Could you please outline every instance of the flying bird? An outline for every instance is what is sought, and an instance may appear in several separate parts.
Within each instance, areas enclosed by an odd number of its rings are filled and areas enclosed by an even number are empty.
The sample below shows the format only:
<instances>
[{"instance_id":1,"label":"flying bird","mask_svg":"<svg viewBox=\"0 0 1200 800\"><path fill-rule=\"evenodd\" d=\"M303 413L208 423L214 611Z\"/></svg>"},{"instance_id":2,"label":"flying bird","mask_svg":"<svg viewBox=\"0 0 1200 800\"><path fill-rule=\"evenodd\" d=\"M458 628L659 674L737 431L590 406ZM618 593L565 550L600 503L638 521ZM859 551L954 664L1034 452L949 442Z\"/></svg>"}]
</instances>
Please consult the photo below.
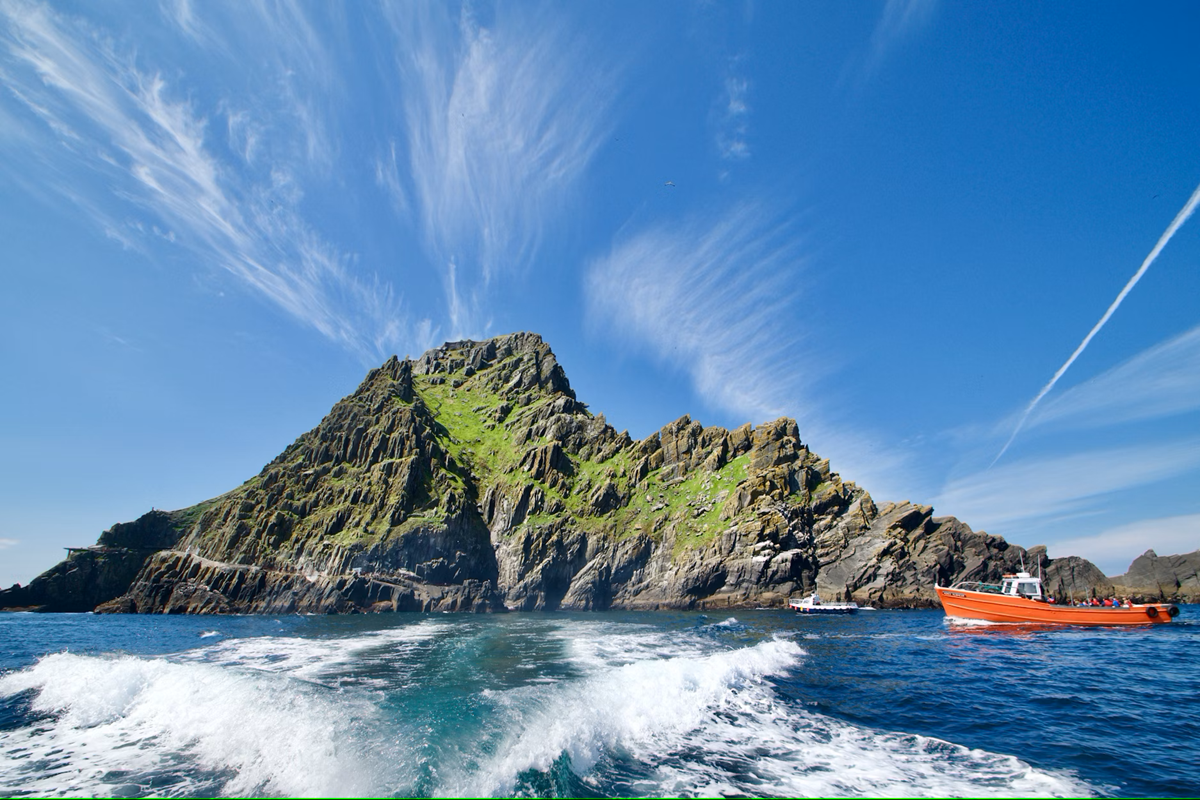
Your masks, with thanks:
<instances>
[{"instance_id":1,"label":"flying bird","mask_svg":"<svg viewBox=\"0 0 1200 800\"><path fill-rule=\"evenodd\" d=\"M671 181L669 180L664 183L664 186L673 187L675 187L675 184Z\"/></svg>"}]
</instances>

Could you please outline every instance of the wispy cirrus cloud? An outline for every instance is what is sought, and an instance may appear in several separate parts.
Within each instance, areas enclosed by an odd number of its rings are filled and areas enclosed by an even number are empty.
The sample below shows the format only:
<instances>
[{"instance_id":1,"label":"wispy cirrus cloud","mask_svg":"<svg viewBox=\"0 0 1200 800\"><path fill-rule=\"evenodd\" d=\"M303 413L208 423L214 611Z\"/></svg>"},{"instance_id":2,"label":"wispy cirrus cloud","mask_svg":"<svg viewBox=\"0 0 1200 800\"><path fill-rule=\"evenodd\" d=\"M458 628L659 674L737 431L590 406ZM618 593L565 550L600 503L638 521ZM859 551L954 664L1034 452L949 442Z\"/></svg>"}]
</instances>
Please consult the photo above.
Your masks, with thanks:
<instances>
[{"instance_id":1,"label":"wispy cirrus cloud","mask_svg":"<svg viewBox=\"0 0 1200 800\"><path fill-rule=\"evenodd\" d=\"M211 145L212 126L182 86L176 88L159 72L139 67L135 56L123 53L104 32L43 5L10 1L0 4L0 64L15 112L25 125L45 125L53 135L26 137L22 161L8 165L23 183L47 186L93 216L100 228L134 248L143 246L137 234L154 228L218 266L305 325L368 359L391 347L407 326L398 296L378 278L357 274L353 259L306 222L298 207L303 194L296 172L325 158L320 123L304 118L298 129L303 145L265 151L258 172L235 169ZM227 128L232 146L248 162L259 155L252 120L227 111ZM81 188L83 184L102 185L103 203ZM197 30L189 5L181 3L175 10ZM298 100L291 104L301 118L312 104ZM99 208L125 208L122 216Z\"/></svg>"},{"instance_id":2,"label":"wispy cirrus cloud","mask_svg":"<svg viewBox=\"0 0 1200 800\"><path fill-rule=\"evenodd\" d=\"M1011 434L993 461L993 465L1002 457L1011 445L1033 411L1083 352L1095 336L1100 332L1128 295L1148 270L1177 232L1200 205L1200 186L1199 185L1159 239L1155 246L1104 313L1065 362L1055 373L1049 381L1032 400L1018 419Z\"/></svg>"},{"instance_id":3,"label":"wispy cirrus cloud","mask_svg":"<svg viewBox=\"0 0 1200 800\"><path fill-rule=\"evenodd\" d=\"M972 525L993 528L1026 521L1070 514L1086 510L1103 495L1158 481L1200 467L1200 439L1193 438L1154 445L1094 450L1044 458L1030 457L950 481L933 501L938 510L970 521Z\"/></svg>"},{"instance_id":4,"label":"wispy cirrus cloud","mask_svg":"<svg viewBox=\"0 0 1200 800\"><path fill-rule=\"evenodd\" d=\"M388 143L387 153L377 156L375 163L375 184L386 193L392 204L394 212L399 216L407 216L412 209L403 185L402 168L397 143L393 140Z\"/></svg>"},{"instance_id":5,"label":"wispy cirrus cloud","mask_svg":"<svg viewBox=\"0 0 1200 800\"><path fill-rule=\"evenodd\" d=\"M1042 427L1057 429L1098 427L1157 418L1200 410L1200 325L1186 332L1152 347L1121 364L1083 383L1073 387L1040 407L1039 411L1024 425L1027 432Z\"/></svg>"},{"instance_id":6,"label":"wispy cirrus cloud","mask_svg":"<svg viewBox=\"0 0 1200 800\"><path fill-rule=\"evenodd\" d=\"M707 404L740 420L759 422L786 415L796 419L802 436L846 478L870 486L881 498L896 499L913 489L904 477L905 452L882 444L860 426L839 425L824 383L836 367L817 354L821 349L795 321L808 259L794 224L758 204L746 203L724 213L713 213L617 235L610 252L593 260L586 269L585 290L589 324L634 351L640 351L688 376L698 396Z\"/></svg>"},{"instance_id":7,"label":"wispy cirrus cloud","mask_svg":"<svg viewBox=\"0 0 1200 800\"><path fill-rule=\"evenodd\" d=\"M1073 538L1057 542L1050 546L1048 552L1051 557L1079 555L1093 562L1109 576L1125 573L1134 558L1153 548L1161 556L1192 552L1200 548L1200 513L1144 519L1106 529L1095 535Z\"/></svg>"},{"instance_id":8,"label":"wispy cirrus cloud","mask_svg":"<svg viewBox=\"0 0 1200 800\"><path fill-rule=\"evenodd\" d=\"M1144 426L1136 429L1143 444L1101 451L1080 449L1080 440L1071 438L1072 432L1110 428L1123 436L1134 425L1200 411L1200 330L1199 326L1157 344L1041 405L1024 426L1031 453L1010 464L986 468L996 447L1009 437L1018 419L1013 414L992 425L982 425L954 432L955 447L973 452L974 470L947 481L934 501L939 510L1006 534L1017 529L1044 529L1047 521L1055 521L1059 530L1101 532L1051 542L1057 555L1080 554L1108 569L1121 569L1150 542L1166 548L1171 532L1164 530L1161 537L1151 527L1137 528L1147 535L1139 544L1131 528L1104 530L1105 518L1098 515L1110 504L1109 496L1200 470L1200 440L1186 438L1167 439L1163 429ZM1083 447L1094 446L1095 436L1086 433ZM1051 455L1038 455L1049 446Z\"/></svg>"},{"instance_id":9,"label":"wispy cirrus cloud","mask_svg":"<svg viewBox=\"0 0 1200 800\"><path fill-rule=\"evenodd\" d=\"M630 345L648 350L655 357L688 372L698 393L718 408L759 419L777 416L793 405L796 387L817 378L824 368L803 355L801 331L778 324L793 301L804 260L798 244L781 223L760 207L746 204L727 214L696 218L673 225L662 224L616 239L610 252L590 263L585 283L591 321Z\"/></svg>"},{"instance_id":10,"label":"wispy cirrus cloud","mask_svg":"<svg viewBox=\"0 0 1200 800\"><path fill-rule=\"evenodd\" d=\"M863 54L846 65L841 81L851 80L859 84L865 83L876 73L887 58L894 50L928 24L936 12L937 0L886 0Z\"/></svg>"},{"instance_id":11,"label":"wispy cirrus cloud","mask_svg":"<svg viewBox=\"0 0 1200 800\"><path fill-rule=\"evenodd\" d=\"M1126 425L1200 411L1200 325L1148 348L1125 361L1067 390L1041 405L1023 426L1036 446L1039 437L1054 436L1067 432ZM1021 413L1015 412L997 421L965 426L945 433L954 448L972 454L969 458L981 470L993 457L990 453L1011 435Z\"/></svg>"},{"instance_id":12,"label":"wispy cirrus cloud","mask_svg":"<svg viewBox=\"0 0 1200 800\"><path fill-rule=\"evenodd\" d=\"M8 538L0 538L0 550L8 549L17 545L20 543L19 540Z\"/></svg>"},{"instance_id":13,"label":"wispy cirrus cloud","mask_svg":"<svg viewBox=\"0 0 1200 800\"><path fill-rule=\"evenodd\" d=\"M574 196L607 130L618 64L591 47L583 36L526 9L501 9L486 23L468 7L455 15L446 5L396 5L388 8L399 56L397 98L402 107L408 172L395 169L393 145L379 159L379 179L394 199L416 210L428 255L445 270L444 284L454 335L478 333L485 324L488 286L502 275L522 274L538 249L548 223L558 219ZM400 177L409 181L402 191Z\"/></svg>"},{"instance_id":14,"label":"wispy cirrus cloud","mask_svg":"<svg viewBox=\"0 0 1200 800\"><path fill-rule=\"evenodd\" d=\"M741 161L751 156L748 140L750 107L748 101L750 83L740 70L741 58L731 59L729 71L724 80L716 111L717 121L716 146L722 158L729 161Z\"/></svg>"}]
</instances>

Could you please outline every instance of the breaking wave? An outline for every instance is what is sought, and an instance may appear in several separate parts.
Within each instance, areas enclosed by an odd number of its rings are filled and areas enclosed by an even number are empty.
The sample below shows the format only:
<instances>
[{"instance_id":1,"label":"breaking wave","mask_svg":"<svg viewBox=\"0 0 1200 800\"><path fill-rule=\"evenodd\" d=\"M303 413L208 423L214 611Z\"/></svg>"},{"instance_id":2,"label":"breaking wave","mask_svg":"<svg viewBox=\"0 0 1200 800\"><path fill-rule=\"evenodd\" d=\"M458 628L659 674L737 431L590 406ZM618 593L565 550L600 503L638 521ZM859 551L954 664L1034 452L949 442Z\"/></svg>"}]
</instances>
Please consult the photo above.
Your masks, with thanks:
<instances>
[{"instance_id":1,"label":"breaking wave","mask_svg":"<svg viewBox=\"0 0 1200 800\"><path fill-rule=\"evenodd\" d=\"M1040 771L1014 757L973 750L932 738L871 730L788 706L780 699L771 680L801 666L806 652L792 641L778 638L747 647L704 654L702 641L682 636L636 635L571 638L573 655L588 676L582 682L537 695L526 689L512 690L495 699L508 731L491 759L484 760L475 774L464 775L451 792L469 795L526 794L558 780L565 767L589 789L651 795L1025 795L1076 796L1090 793L1089 787L1067 776ZM571 785L558 785L557 793L571 793Z\"/></svg>"},{"instance_id":2,"label":"breaking wave","mask_svg":"<svg viewBox=\"0 0 1200 800\"><path fill-rule=\"evenodd\" d=\"M355 745L354 730L377 720L377 710L370 705L316 686L197 664L187 664L128 656L109 658L60 653L47 656L33 666L0 678L0 694L30 693L30 712L46 717L39 724L0 733L0 793L75 795L147 793L174 795L216 794L351 795L371 793L374 788Z\"/></svg>"},{"instance_id":3,"label":"breaking wave","mask_svg":"<svg viewBox=\"0 0 1200 800\"><path fill-rule=\"evenodd\" d=\"M681 630L601 619L584 621L561 618L491 622L430 620L338 637L262 636L237 639L210 637L204 645L168 657L55 653L0 677L0 709L10 721L0 725L0 795L342 795L451 794L820 795L1084 795L1094 790L1069 775L1037 769L1014 757L976 750L932 738L862 726L815 712L790 693L788 681L811 664L807 652L791 637L764 638L734 618ZM533 669L496 672L514 664Z\"/></svg>"}]
</instances>

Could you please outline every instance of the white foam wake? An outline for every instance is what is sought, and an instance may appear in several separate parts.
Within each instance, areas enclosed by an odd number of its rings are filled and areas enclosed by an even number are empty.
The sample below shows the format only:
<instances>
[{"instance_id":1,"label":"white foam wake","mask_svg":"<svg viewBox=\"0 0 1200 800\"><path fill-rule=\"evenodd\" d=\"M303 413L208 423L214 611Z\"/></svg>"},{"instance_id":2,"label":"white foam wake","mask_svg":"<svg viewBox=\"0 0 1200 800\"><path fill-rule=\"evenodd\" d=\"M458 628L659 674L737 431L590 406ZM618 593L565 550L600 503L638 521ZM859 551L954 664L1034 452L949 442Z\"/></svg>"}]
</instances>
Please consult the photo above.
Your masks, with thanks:
<instances>
[{"instance_id":1,"label":"white foam wake","mask_svg":"<svg viewBox=\"0 0 1200 800\"><path fill-rule=\"evenodd\" d=\"M61 653L44 657L34 666L0 677L0 694L10 695L33 690L32 710L52 715L41 723L0 733L0 794L79 795L146 793L173 795L216 794L363 795L377 788L354 731L374 722L375 712L369 703L297 680L206 665L131 657L104 658Z\"/></svg>"},{"instance_id":2,"label":"white foam wake","mask_svg":"<svg viewBox=\"0 0 1200 800\"><path fill-rule=\"evenodd\" d=\"M580 682L556 687L548 697L538 697L528 688L497 694L496 701L515 725L516 734L498 748L499 754L461 787L465 794L502 795L512 792L519 774L529 769L546 770L564 752L570 757L573 769L582 775L591 769L608 750L657 749L656 743L686 738L690 732L703 728L715 713L727 711L741 702L740 691L799 662L802 652L793 642L776 640L747 649L704 656L682 655L669 658L646 658L596 673ZM595 670L600 657L596 651L618 651L625 657L648 650L609 638L580 642L585 667ZM652 645L654 638L632 636L642 645Z\"/></svg>"},{"instance_id":3,"label":"white foam wake","mask_svg":"<svg viewBox=\"0 0 1200 800\"><path fill-rule=\"evenodd\" d=\"M624 780L627 791L637 794L694 795L1080 795L1091 789L1067 777L1034 769L1014 757L983 752L925 737L865 729L784 703L769 680L801 665L805 652L793 641L776 639L743 648L712 653L710 644L691 636L633 635L638 644L581 636L572 643L587 677L576 683L508 691L496 697L497 709L513 732L494 748L495 756L480 759L480 769L445 788L466 795L511 794L526 770L547 771L565 752L575 773L597 788Z\"/></svg>"},{"instance_id":4,"label":"white foam wake","mask_svg":"<svg viewBox=\"0 0 1200 800\"><path fill-rule=\"evenodd\" d=\"M429 640L448 629L445 623L422 621L421 623L398 626L347 637L320 639L311 639L292 636L265 636L225 640L216 644L194 649L179 655L177 659L285 674L306 680L334 685L343 685L348 666L366 663L376 658L389 658L409 652L413 645ZM373 683L368 679L360 683Z\"/></svg>"}]
</instances>

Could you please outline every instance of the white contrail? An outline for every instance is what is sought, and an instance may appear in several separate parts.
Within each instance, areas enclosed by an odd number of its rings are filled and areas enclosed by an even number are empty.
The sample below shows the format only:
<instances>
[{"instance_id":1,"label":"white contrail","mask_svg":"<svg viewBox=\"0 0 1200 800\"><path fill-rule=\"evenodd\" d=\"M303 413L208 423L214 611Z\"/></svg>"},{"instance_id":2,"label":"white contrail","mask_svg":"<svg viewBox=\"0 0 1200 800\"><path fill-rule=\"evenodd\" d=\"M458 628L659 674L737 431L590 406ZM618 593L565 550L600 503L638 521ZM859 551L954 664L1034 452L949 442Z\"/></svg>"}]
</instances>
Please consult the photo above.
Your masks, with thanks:
<instances>
[{"instance_id":1,"label":"white contrail","mask_svg":"<svg viewBox=\"0 0 1200 800\"><path fill-rule=\"evenodd\" d=\"M1084 350L1093 338L1106 323L1128 294L1145 273L1180 227L1186 222L1200 203L1200 186L1198 186L1184 206L1160 238L1156 245L1104 314L1071 355L1024 411L1008 440L993 461L992 466L1003 456L1021 429L1033 410Z\"/></svg>"}]
</instances>

